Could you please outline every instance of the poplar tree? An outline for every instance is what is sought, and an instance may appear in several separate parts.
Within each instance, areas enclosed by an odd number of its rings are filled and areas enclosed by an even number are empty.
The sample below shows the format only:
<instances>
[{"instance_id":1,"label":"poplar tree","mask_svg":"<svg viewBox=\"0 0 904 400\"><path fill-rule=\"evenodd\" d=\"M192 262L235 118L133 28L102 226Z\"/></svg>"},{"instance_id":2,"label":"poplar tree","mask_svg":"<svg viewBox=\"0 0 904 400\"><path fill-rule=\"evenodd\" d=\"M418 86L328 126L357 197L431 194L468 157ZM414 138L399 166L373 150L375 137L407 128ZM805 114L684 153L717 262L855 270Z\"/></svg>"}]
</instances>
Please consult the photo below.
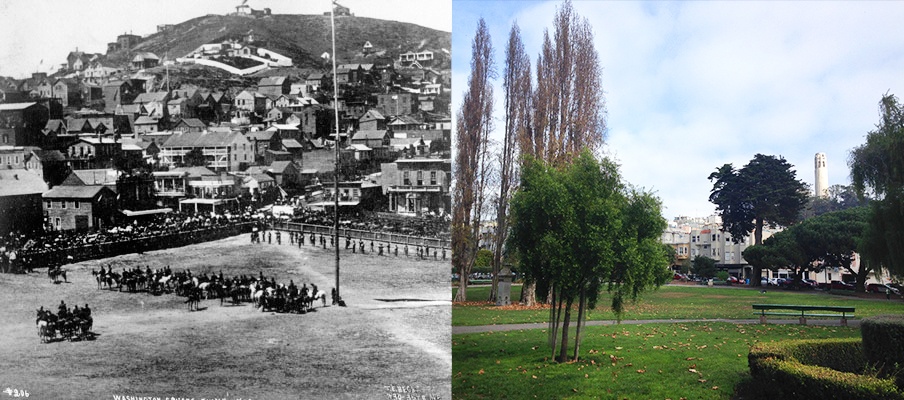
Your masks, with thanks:
<instances>
[{"instance_id":1,"label":"poplar tree","mask_svg":"<svg viewBox=\"0 0 904 400\"><path fill-rule=\"evenodd\" d=\"M493 50L490 35L485 22L482 18L478 21L477 29L472 45L471 73L468 80L468 91L465 93L461 107L457 114L456 135L457 152L454 173L452 231L452 265L460 274L459 288L454 301L465 301L469 275L475 261L479 242L479 233L484 204L484 192L488 171L488 136L493 127L492 118L493 96L491 81L495 76L495 68L492 54Z\"/></svg>"}]
</instances>

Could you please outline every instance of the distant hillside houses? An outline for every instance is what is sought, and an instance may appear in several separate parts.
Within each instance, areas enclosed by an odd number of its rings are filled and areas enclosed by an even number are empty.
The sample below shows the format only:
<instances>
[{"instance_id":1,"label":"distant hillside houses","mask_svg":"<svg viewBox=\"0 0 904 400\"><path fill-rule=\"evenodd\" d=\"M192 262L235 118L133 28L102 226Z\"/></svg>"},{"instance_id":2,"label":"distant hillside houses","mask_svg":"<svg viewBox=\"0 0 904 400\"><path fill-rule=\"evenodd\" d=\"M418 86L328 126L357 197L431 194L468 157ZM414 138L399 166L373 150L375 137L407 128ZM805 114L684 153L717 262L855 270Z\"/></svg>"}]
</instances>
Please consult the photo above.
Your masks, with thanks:
<instances>
[{"instance_id":1,"label":"distant hillside houses","mask_svg":"<svg viewBox=\"0 0 904 400\"><path fill-rule=\"evenodd\" d=\"M291 58L265 48L240 43L236 41L227 41L220 43L212 43L202 45L182 58L176 60L180 63L195 63L220 68L239 75L245 75L259 71L261 67L240 68L221 62L225 58L242 58L255 61L266 67L291 67L293 63Z\"/></svg>"},{"instance_id":2,"label":"distant hillside houses","mask_svg":"<svg viewBox=\"0 0 904 400\"><path fill-rule=\"evenodd\" d=\"M204 44L170 64L174 49L162 47L157 34L145 38L125 32L109 44L106 55L69 50L61 69L53 73L35 73L27 79L0 78L0 235L10 222L25 230L98 230L120 223L122 217L169 209L192 213L264 206L276 197L311 206L339 194L349 209L413 215L450 213L451 73L443 55L418 46L396 58L381 49L406 49L410 41L392 44L374 37L364 43L365 55L339 50L335 78L330 63L311 62L281 42L275 32L256 26L233 32L191 42ZM242 16L268 18L270 12L239 5L235 11ZM340 168L340 193L332 193L321 185L337 176L334 168ZM158 25L170 38L186 33L183 25ZM353 16L347 8L334 3L338 16ZM298 59L300 65L293 65L293 59L262 46L278 49ZM242 23L270 22L241 19ZM121 186L126 179L135 188Z\"/></svg>"}]
</instances>

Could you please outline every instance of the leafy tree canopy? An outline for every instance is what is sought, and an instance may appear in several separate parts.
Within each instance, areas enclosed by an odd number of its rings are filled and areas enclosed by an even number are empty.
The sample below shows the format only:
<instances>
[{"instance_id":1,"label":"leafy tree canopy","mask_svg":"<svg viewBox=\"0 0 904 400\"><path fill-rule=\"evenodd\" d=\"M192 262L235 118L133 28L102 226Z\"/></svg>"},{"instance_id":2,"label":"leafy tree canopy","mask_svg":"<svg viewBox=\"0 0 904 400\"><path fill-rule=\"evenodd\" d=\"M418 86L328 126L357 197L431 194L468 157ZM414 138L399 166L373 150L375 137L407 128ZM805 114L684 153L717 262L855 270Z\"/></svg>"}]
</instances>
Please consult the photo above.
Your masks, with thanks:
<instances>
[{"instance_id":1,"label":"leafy tree canopy","mask_svg":"<svg viewBox=\"0 0 904 400\"><path fill-rule=\"evenodd\" d=\"M796 173L785 159L780 157L756 154L750 162L738 171L730 164L724 164L708 177L714 184L709 200L716 205L718 214L722 217L723 231L729 232L734 242L739 243L753 232L755 244L762 244L762 230L764 226L788 226L797 221L800 213L809 196L806 184L796 178ZM754 269L751 285L760 286L761 269L753 263Z\"/></svg>"},{"instance_id":2,"label":"leafy tree canopy","mask_svg":"<svg viewBox=\"0 0 904 400\"><path fill-rule=\"evenodd\" d=\"M553 319L558 327L559 315L564 312L562 335L563 346L558 360L564 360L567 344L567 333L572 305L577 298L580 311L586 306L593 309L604 284L612 295L612 309L620 317L626 299L636 299L645 289L665 283L671 275L667 267L670 260L667 247L658 240L667 223L661 216L661 203L652 194L627 187L622 181L616 164L606 158L599 162L586 150L578 157L564 168L555 168L544 162L534 159L527 160L522 171L520 189L513 197L511 207L512 225L508 244L519 256L524 277L537 283L538 297L551 291L557 314Z\"/></svg>"}]
</instances>

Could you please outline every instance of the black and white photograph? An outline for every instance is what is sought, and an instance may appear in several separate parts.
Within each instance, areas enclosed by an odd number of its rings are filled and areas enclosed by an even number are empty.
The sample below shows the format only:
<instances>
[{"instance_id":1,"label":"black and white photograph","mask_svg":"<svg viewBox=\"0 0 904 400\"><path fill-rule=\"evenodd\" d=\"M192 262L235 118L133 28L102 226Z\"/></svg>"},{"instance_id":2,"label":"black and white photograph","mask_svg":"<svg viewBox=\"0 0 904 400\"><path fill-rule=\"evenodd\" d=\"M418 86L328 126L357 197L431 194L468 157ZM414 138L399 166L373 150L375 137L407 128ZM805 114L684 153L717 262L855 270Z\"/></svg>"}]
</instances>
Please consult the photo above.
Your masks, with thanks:
<instances>
[{"instance_id":1,"label":"black and white photograph","mask_svg":"<svg viewBox=\"0 0 904 400\"><path fill-rule=\"evenodd\" d=\"M452 212L451 1L365 0L93 1L13 0L0 3L0 299L0 398L49 399L451 399L451 216Z\"/></svg>"}]
</instances>

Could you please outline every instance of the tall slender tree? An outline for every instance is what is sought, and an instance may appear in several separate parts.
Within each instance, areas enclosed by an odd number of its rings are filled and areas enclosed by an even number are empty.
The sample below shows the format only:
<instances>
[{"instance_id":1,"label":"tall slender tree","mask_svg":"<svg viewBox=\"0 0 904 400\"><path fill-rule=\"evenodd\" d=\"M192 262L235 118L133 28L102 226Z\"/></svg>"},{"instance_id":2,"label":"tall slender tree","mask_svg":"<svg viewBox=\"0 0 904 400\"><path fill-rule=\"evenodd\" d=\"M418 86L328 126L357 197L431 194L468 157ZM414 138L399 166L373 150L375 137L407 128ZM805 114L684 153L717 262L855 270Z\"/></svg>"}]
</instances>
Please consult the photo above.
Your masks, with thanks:
<instances>
[{"instance_id":1,"label":"tall slender tree","mask_svg":"<svg viewBox=\"0 0 904 400\"><path fill-rule=\"evenodd\" d=\"M738 244L753 233L755 245L762 245L763 226L789 226L798 220L799 214L808 198L807 185L796 179L796 173L784 158L757 154L750 162L738 171L730 164L725 164L710 175L708 180L715 181L709 200L715 204L723 224L722 231L730 233L733 241ZM760 265L754 264L752 274L750 278L751 286L760 286L760 279L762 272Z\"/></svg>"},{"instance_id":2,"label":"tall slender tree","mask_svg":"<svg viewBox=\"0 0 904 400\"><path fill-rule=\"evenodd\" d=\"M577 15L570 0L566 0L558 10L553 19L554 33L550 36L549 30L545 30L542 48L536 63L536 89L533 93L531 116L526 129L520 130L518 141L522 153L547 161L554 167L567 165L586 148L595 154L603 145L606 133L606 119L605 95L602 85L602 70L598 54L593 43L593 31L589 21ZM527 280L522 291L522 304L533 305L538 289L535 283Z\"/></svg>"},{"instance_id":3,"label":"tall slender tree","mask_svg":"<svg viewBox=\"0 0 904 400\"><path fill-rule=\"evenodd\" d=\"M570 0L566 0L554 17L554 32L551 40L548 31L544 32L544 39L537 63L537 89L535 100L534 146L543 159L551 161L556 165L567 163L585 148L595 152L601 148L606 134L605 112L605 99L601 81L602 71L598 54L593 43L593 31L589 21L578 16L573 8Z\"/></svg>"},{"instance_id":4,"label":"tall slender tree","mask_svg":"<svg viewBox=\"0 0 904 400\"><path fill-rule=\"evenodd\" d=\"M457 116L456 135L457 153L455 167L455 179L453 192L454 202L452 224L452 265L460 274L459 288L454 301L466 301L467 295L468 276L474 264L478 247L480 224L483 211L484 187L488 173L487 162L488 136L493 127L492 120L493 94L491 81L495 76L495 70L491 40L485 21L481 18L478 22L477 30L472 45L471 74L468 81L468 88Z\"/></svg>"},{"instance_id":5,"label":"tall slender tree","mask_svg":"<svg viewBox=\"0 0 904 400\"><path fill-rule=\"evenodd\" d=\"M496 202L496 233L494 237L493 274L493 283L488 301L495 301L497 296L498 276L502 268L505 241L508 236L508 204L517 185L518 173L517 165L519 150L519 139L527 136L530 128L531 80L531 65L520 36L520 29L516 22L512 24L506 49L506 60L503 74L504 104L505 112L503 138L498 159L499 182L499 190Z\"/></svg>"}]
</instances>

